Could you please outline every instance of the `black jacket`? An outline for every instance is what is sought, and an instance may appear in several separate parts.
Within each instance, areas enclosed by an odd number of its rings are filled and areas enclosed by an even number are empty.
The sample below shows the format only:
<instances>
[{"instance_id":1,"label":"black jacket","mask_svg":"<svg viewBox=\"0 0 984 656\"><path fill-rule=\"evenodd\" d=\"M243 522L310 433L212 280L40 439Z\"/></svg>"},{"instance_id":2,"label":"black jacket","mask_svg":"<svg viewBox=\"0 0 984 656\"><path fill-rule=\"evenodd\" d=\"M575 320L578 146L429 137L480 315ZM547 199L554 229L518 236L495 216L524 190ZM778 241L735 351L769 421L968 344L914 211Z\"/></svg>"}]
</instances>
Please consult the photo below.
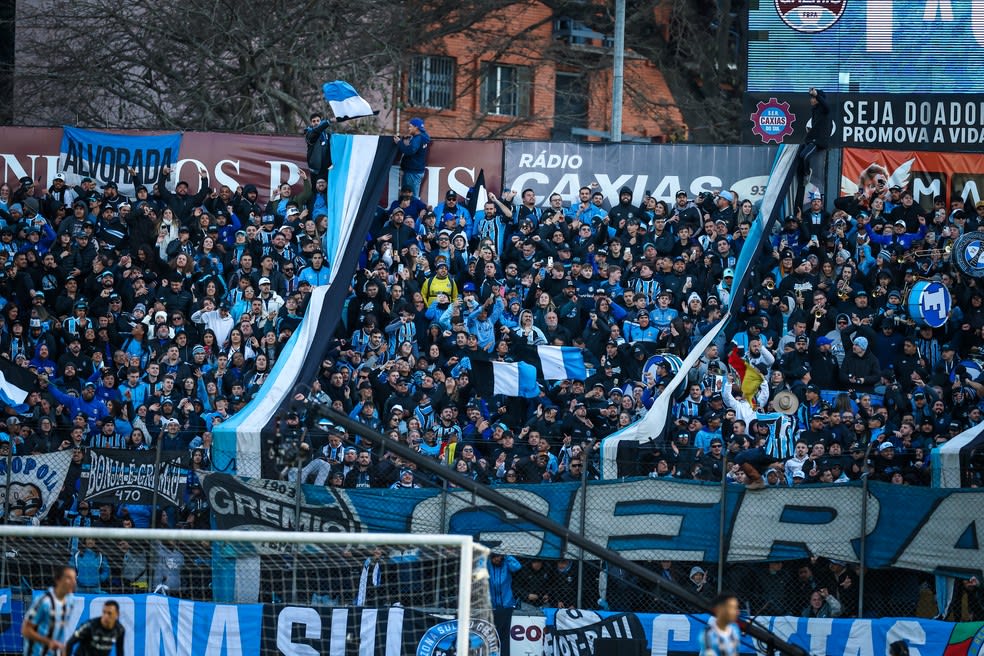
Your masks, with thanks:
<instances>
[{"instance_id":1,"label":"black jacket","mask_svg":"<svg viewBox=\"0 0 984 656\"><path fill-rule=\"evenodd\" d=\"M826 96L825 92L821 90L817 90L817 104L812 107L811 124L805 139L806 143L811 143L821 148L826 148L829 144L831 128L830 110L826 100Z\"/></svg>"}]
</instances>

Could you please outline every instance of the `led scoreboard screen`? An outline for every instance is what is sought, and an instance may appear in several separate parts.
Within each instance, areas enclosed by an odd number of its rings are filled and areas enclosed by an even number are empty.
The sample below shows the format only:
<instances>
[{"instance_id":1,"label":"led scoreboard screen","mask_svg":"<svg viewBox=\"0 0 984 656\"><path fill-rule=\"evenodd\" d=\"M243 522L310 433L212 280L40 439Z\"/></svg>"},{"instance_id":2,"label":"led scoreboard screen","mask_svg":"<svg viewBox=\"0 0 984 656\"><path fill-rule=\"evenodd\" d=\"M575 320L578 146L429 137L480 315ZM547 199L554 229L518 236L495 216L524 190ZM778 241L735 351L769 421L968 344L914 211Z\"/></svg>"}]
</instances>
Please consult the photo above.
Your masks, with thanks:
<instances>
[{"instance_id":1,"label":"led scoreboard screen","mask_svg":"<svg viewBox=\"0 0 984 656\"><path fill-rule=\"evenodd\" d=\"M984 0L749 0L747 92L804 92L811 87L842 93L984 93Z\"/></svg>"}]
</instances>

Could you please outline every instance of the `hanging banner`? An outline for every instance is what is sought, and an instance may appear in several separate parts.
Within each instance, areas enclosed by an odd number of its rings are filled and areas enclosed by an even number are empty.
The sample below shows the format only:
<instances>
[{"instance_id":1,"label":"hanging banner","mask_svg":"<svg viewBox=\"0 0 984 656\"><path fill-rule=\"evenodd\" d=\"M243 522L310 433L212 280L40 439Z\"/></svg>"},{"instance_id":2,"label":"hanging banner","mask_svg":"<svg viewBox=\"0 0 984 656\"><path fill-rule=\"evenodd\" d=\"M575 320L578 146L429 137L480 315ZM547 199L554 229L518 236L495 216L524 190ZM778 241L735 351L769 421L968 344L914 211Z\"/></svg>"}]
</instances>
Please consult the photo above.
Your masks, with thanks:
<instances>
[{"instance_id":1,"label":"hanging banner","mask_svg":"<svg viewBox=\"0 0 984 656\"><path fill-rule=\"evenodd\" d=\"M343 500L343 493L334 493L322 486L303 486L299 514L294 493L294 485L283 481L241 478L219 473L207 473L202 476L202 485L209 502L216 528L223 530L275 530L313 532L363 532L367 530L350 504ZM267 544L261 551L280 551Z\"/></svg>"},{"instance_id":2,"label":"hanging banner","mask_svg":"<svg viewBox=\"0 0 984 656\"><path fill-rule=\"evenodd\" d=\"M135 169L140 175L142 180L152 183L158 179L163 168L173 167L178 160L182 137L180 133L152 136L137 136L106 133L64 126L58 164L59 170L65 177L66 186L77 186L85 178L91 179L101 188L108 183L116 183L120 194L132 197L136 189L128 169Z\"/></svg>"},{"instance_id":3,"label":"hanging banner","mask_svg":"<svg viewBox=\"0 0 984 656\"><path fill-rule=\"evenodd\" d=\"M357 653L361 656L443 656L454 653L457 623L451 616L419 610L399 604L384 608L354 608L329 603L315 606L264 604L262 654L319 654L325 656L346 656ZM530 618L515 616L512 611L496 611L494 622L473 618L470 625L472 653L491 656L532 655L541 656L544 618ZM520 640L511 640L502 630L521 632ZM525 636L539 636L535 641ZM513 644L524 650L512 649Z\"/></svg>"},{"instance_id":4,"label":"hanging banner","mask_svg":"<svg viewBox=\"0 0 984 656\"><path fill-rule=\"evenodd\" d=\"M879 150L845 148L842 152L841 195L852 195L861 190L869 201L877 194L888 200L890 186L898 185L913 192L915 202L927 211L933 208L934 196L943 195L948 207L951 202L969 198L972 204L984 198L984 154ZM887 184L880 188L875 183L882 178L887 179Z\"/></svg>"},{"instance_id":5,"label":"hanging banner","mask_svg":"<svg viewBox=\"0 0 984 656\"><path fill-rule=\"evenodd\" d=\"M81 492L83 500L119 504L150 504L156 489L158 503L179 506L184 502L186 478L187 455L181 452L162 452L159 465L155 468L156 452L152 450L137 451L122 449L90 449L84 462L81 477L82 485Z\"/></svg>"},{"instance_id":6,"label":"hanging banner","mask_svg":"<svg viewBox=\"0 0 984 656\"><path fill-rule=\"evenodd\" d=\"M125 653L140 656L171 654L234 656L253 653L268 656L319 654L326 656L434 656L445 642L433 638L453 634L456 627L449 616L404 607L362 608L326 605L246 604L228 605L148 595L74 595L67 624L72 627L100 615L103 604L111 598L120 604L120 620L126 630ZM504 656L594 656L600 638L620 638L644 642L646 655L661 656L702 653L700 642L709 617L700 615L601 612L586 610L544 608L542 615L533 616L510 610L495 611L494 622L472 621L472 643L477 653ZM954 623L912 618L868 619L838 619L760 616L755 621L806 652L834 656L875 656L888 653L888 644L904 639L912 652L925 656L978 656L984 641L984 622ZM10 601L10 589L0 589L2 625L0 629L0 653L20 653L23 645L20 629L26 605L18 599ZM762 653L760 645L746 637L740 650L742 654Z\"/></svg>"},{"instance_id":7,"label":"hanging banner","mask_svg":"<svg viewBox=\"0 0 984 656\"><path fill-rule=\"evenodd\" d=\"M984 147L984 102L975 94L885 94L827 93L826 98L831 124L830 147L893 148L913 150L980 152ZM748 144L803 143L811 126L812 109L807 87L790 92L771 92L745 93L743 103L742 142Z\"/></svg>"},{"instance_id":8,"label":"hanging banner","mask_svg":"<svg viewBox=\"0 0 984 656\"><path fill-rule=\"evenodd\" d=\"M187 180L190 194L198 192L201 176L205 176L213 189L225 185L235 191L238 187L253 184L258 187L261 200L265 202L281 181L300 186L300 173L306 166L306 147L303 137L209 132L184 132L179 157L173 164L172 180ZM436 205L443 201L447 189L453 189L461 196L466 196L479 171L483 169L490 189L498 190L502 183L502 164L503 142L495 140L480 141L474 140L436 139L431 143L421 197L427 205ZM47 188L59 171L60 147L63 135L61 129L43 128L5 127L3 143L0 147L3 180L15 187L19 178L26 176L39 180ZM387 199L398 197L399 175L394 167L386 192ZM121 131L113 135L142 136L141 131ZM145 177L148 187L155 181ZM124 185L118 181L125 196Z\"/></svg>"},{"instance_id":9,"label":"hanging banner","mask_svg":"<svg viewBox=\"0 0 984 656\"><path fill-rule=\"evenodd\" d=\"M104 603L112 599L119 604L119 620L125 629L124 650L127 655L146 656L166 654L181 654L187 656L240 656L253 653L261 641L263 608L262 604L221 604L199 601L192 601L158 595L74 594L70 605L66 624L72 631L85 621L100 617ZM23 645L20 629L29 600L18 599L13 600L12 613L9 617L11 628L0 633L0 654L22 653ZM0 614L11 607L9 598L0 609ZM33 592L34 599L45 592L37 590ZM9 589L1 589L0 596L10 593Z\"/></svg>"},{"instance_id":10,"label":"hanging banner","mask_svg":"<svg viewBox=\"0 0 984 656\"><path fill-rule=\"evenodd\" d=\"M889 653L888 646L895 641L904 640L912 653L927 656L978 656L984 636L984 622L956 623L918 619L833 619L786 617L756 617L756 623L774 632L781 638L804 649L805 653L832 656L875 656ZM645 653L655 656L705 653L701 640L709 618L705 615L681 615L601 612L544 608L547 621L546 639L543 652L545 656L594 656L598 638L621 638L645 641ZM762 646L750 638L743 637L741 654L765 653Z\"/></svg>"},{"instance_id":11,"label":"hanging banner","mask_svg":"<svg viewBox=\"0 0 984 656\"><path fill-rule=\"evenodd\" d=\"M607 205L618 204L620 187L627 186L633 191L633 201L638 205L647 191L656 198L672 205L677 191L684 190L692 200L699 193L728 189L736 191L739 198L759 201L763 195L777 149L738 146L608 144L525 142L506 142L503 186L518 193L527 188L533 188L539 202L546 206L552 193L559 193L567 203L576 203L580 187L595 184L594 190L603 193ZM499 189L489 182L488 189L499 194Z\"/></svg>"},{"instance_id":12,"label":"hanging banner","mask_svg":"<svg viewBox=\"0 0 984 656\"><path fill-rule=\"evenodd\" d=\"M45 517L61 491L72 457L72 451L66 450L48 454L23 456L14 456L8 460L0 459L0 495L6 494L9 507L9 516L4 523L13 523L38 525ZM0 518L3 518L4 510L0 506Z\"/></svg>"},{"instance_id":13,"label":"hanging banner","mask_svg":"<svg viewBox=\"0 0 984 656\"><path fill-rule=\"evenodd\" d=\"M718 533L728 536L726 554L728 562L757 562L818 556L857 563L862 522L861 483L774 489L748 493L740 485L730 488L721 530L720 484L686 481L643 479L625 482L601 481L589 483L590 502L581 527L579 483L499 487L500 492L630 559L715 562L719 555ZM298 530L471 535L483 543L517 556L558 558L564 555L562 540L520 520L504 520L500 510L466 493L450 493L445 500L440 489L378 489L333 491L323 486L304 485L299 523L296 518L292 486L282 481L238 478L212 472L203 480L217 528L228 530ZM872 482L869 486L866 562L871 568L898 567L926 572L984 576L984 528L978 518L984 515L984 492L973 490L947 490Z\"/></svg>"}]
</instances>

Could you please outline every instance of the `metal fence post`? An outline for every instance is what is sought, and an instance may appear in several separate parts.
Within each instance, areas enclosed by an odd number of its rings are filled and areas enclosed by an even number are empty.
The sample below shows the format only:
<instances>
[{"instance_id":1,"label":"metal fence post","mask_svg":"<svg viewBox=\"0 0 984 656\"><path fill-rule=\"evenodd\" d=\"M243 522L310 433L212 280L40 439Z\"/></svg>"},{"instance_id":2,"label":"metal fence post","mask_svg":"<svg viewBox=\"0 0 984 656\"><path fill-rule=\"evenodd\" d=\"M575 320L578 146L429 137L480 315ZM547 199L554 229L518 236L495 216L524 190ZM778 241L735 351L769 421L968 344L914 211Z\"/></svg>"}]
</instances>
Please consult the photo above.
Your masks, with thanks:
<instances>
[{"instance_id":1,"label":"metal fence post","mask_svg":"<svg viewBox=\"0 0 984 656\"><path fill-rule=\"evenodd\" d=\"M162 452L163 436L159 436L156 442L154 468L154 488L152 493L151 502L152 513L151 522L151 529L157 528L159 517L158 503L159 499L158 486L158 479L160 471L160 465L162 457Z\"/></svg>"},{"instance_id":2,"label":"metal fence post","mask_svg":"<svg viewBox=\"0 0 984 656\"><path fill-rule=\"evenodd\" d=\"M580 522L580 534L583 538L585 534L586 508L587 484L588 458L593 441L589 438L587 450L582 448L581 459L582 463L581 468L581 501L579 510ZM578 570L577 593L577 608L584 608L583 602L584 554L583 548L579 549Z\"/></svg>"},{"instance_id":3,"label":"metal fence post","mask_svg":"<svg viewBox=\"0 0 984 656\"><path fill-rule=\"evenodd\" d=\"M447 534L449 530L447 517L449 488L448 482L445 478L442 482L440 517L440 530L442 534ZM444 575L445 563L444 558L439 558L437 563L436 570L436 580L441 581ZM433 606L440 609L441 600L441 586L435 584ZM474 506L476 501L473 494L471 502Z\"/></svg>"},{"instance_id":4,"label":"metal fence post","mask_svg":"<svg viewBox=\"0 0 984 656\"><path fill-rule=\"evenodd\" d=\"M858 617L864 617L864 598L866 575L866 564L867 523L869 471L868 464L870 454L872 447L876 442L872 441L866 446L864 461L864 471L862 478L861 521L861 531L859 549L859 576L858 599Z\"/></svg>"},{"instance_id":5,"label":"metal fence post","mask_svg":"<svg viewBox=\"0 0 984 656\"><path fill-rule=\"evenodd\" d=\"M302 483L302 474L303 450L299 447L307 440L307 429L305 425L302 429L301 439L298 445L296 460L296 477L295 496L294 519L294 530L300 532ZM294 604L299 603L297 595L297 575L298 571L297 560L299 545L295 544L291 546L292 561L291 574L291 598Z\"/></svg>"},{"instance_id":6,"label":"metal fence post","mask_svg":"<svg viewBox=\"0 0 984 656\"><path fill-rule=\"evenodd\" d=\"M725 544L725 527L727 510L728 477L728 453L726 450L723 457L720 497L720 505L718 539L719 545L718 552L717 584L716 586L718 595L722 592L726 553Z\"/></svg>"},{"instance_id":7,"label":"metal fence post","mask_svg":"<svg viewBox=\"0 0 984 656\"><path fill-rule=\"evenodd\" d=\"M12 441L6 457L6 469L4 493L3 504L3 523L9 525L11 474L13 447ZM10 587L7 580L8 548L7 536L4 536L2 543L0 557L2 560L2 571L0 571L0 583Z\"/></svg>"}]
</instances>

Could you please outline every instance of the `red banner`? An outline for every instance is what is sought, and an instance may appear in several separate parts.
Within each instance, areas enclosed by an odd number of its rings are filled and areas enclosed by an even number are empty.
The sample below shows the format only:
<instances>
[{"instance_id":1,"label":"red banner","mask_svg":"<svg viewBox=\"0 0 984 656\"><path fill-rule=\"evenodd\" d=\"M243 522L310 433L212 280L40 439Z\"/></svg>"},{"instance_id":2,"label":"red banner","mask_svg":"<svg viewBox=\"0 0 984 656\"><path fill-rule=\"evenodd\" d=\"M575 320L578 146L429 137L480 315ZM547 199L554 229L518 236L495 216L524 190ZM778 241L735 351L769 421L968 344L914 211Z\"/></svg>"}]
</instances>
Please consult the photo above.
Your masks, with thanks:
<instances>
[{"instance_id":1,"label":"red banner","mask_svg":"<svg viewBox=\"0 0 984 656\"><path fill-rule=\"evenodd\" d=\"M298 183L300 169L305 166L305 145L301 137L206 132L185 132L183 138L176 179L188 180L193 192L198 188L198 179L202 174L208 177L210 186L228 185L233 188L250 183L257 185L263 199L281 182ZM424 201L431 206L440 202L449 188L465 195L479 170L484 169L487 188L496 190L501 188L503 152L502 141L437 140L431 145L427 172L421 192ZM24 176L42 180L48 186L56 173L62 132L60 128L9 128L4 128L0 157L3 161L3 179L9 184ZM398 174L394 168L387 196L394 199L398 191Z\"/></svg>"},{"instance_id":2,"label":"red banner","mask_svg":"<svg viewBox=\"0 0 984 656\"><path fill-rule=\"evenodd\" d=\"M984 158L983 154L876 150L844 148L842 152L842 168L841 195L851 195L864 188L866 197L877 193L876 178L886 177L888 182L883 188L887 198L888 188L896 184L913 192L916 203L928 210L933 207L933 198L937 195L944 195L948 206L952 201L969 198L974 203L981 199L984 192Z\"/></svg>"}]
</instances>

